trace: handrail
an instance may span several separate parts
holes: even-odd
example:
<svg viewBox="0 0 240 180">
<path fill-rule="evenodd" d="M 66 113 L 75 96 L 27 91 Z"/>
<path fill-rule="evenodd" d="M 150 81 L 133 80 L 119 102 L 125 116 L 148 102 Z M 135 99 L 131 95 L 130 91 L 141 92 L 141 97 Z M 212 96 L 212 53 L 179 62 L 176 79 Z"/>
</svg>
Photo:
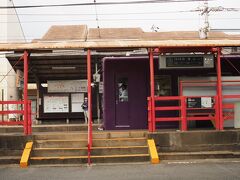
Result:
<svg viewBox="0 0 240 180">
<path fill-rule="evenodd" d="M 175 116 L 168 116 L 168 115 L 164 117 L 155 117 L 155 122 L 168 122 L 179 121 L 181 124 L 181 130 L 186 132 L 187 128 L 187 121 L 204 120 L 202 121 L 209 120 L 214 121 L 214 122 L 216 129 L 219 129 L 219 118 L 218 111 L 219 113 L 218 101 L 218 97 L 216 96 L 165 96 L 163 97 L 154 97 L 154 99 L 153 99 L 155 102 L 160 101 L 178 101 L 178 105 L 174 104 L 175 105 L 169 105 L 157 106 L 155 103 L 155 108 L 154 110 L 151 106 L 152 103 L 150 103 L 151 99 L 152 98 L 148 97 L 148 122 L 149 126 L 154 122 L 150 113 L 155 113 L 159 111 L 178 111 L 177 115 Z M 214 103 L 212 107 L 195 107 L 197 108 L 191 107 L 187 107 L 187 106 L 186 102 L 187 98 L 201 98 L 203 97 L 210 97 L 213 99 L 213 103 Z M 205 111 L 200 111 L 203 110 Z"/>
<path fill-rule="evenodd" d="M 153 109 L 151 106 L 152 105 L 151 101 L 151 97 L 148 97 L 148 122 L 150 128 L 154 122 L 167 122 L 180 121 L 181 123 L 181 130 L 184 131 L 186 130 L 186 114 L 185 109 L 186 107 L 184 101 L 185 103 L 185 97 L 181 96 L 156 96 L 152 99 L 156 102 L 159 101 L 176 101 L 180 102 L 178 106 L 174 105 L 175 106 L 158 106 Z M 156 117 L 154 116 L 155 119 L 153 121 L 153 117 L 149 114 L 151 113 L 155 115 L 156 111 L 177 111 L 179 112 L 178 116 L 168 117 Z"/>
<path fill-rule="evenodd" d="M 24 106 L 25 102 L 23 101 L 0 101 L 0 104 L 3 105 L 22 105 L 21 108 L 23 110 L 0 110 L 0 114 L 5 115 L 14 114 L 18 114 L 23 115 L 24 119 L 20 121 L 4 121 L 4 119 L 3 118 L 1 122 L 0 120 L 0 125 L 9 125 L 7 126 L 16 125 L 22 125 L 24 128 L 24 134 L 26 135 L 30 135 L 32 133 L 32 129 L 31 110 L 31 101 L 28 100 L 27 102 L 28 106 L 26 107 Z M 26 110 L 27 112 L 27 117 L 24 117 Z"/>
</svg>

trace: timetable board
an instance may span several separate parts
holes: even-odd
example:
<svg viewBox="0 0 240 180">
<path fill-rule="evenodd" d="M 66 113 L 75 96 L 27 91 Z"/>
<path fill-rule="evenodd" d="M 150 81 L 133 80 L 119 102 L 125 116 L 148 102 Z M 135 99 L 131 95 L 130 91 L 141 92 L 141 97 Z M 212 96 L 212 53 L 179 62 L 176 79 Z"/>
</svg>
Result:
<svg viewBox="0 0 240 180">
<path fill-rule="evenodd" d="M 47 95 L 45 96 L 44 97 L 44 113 L 68 113 L 69 111 L 69 97 L 67 96 L 53 95 L 55 96 Z"/>
</svg>

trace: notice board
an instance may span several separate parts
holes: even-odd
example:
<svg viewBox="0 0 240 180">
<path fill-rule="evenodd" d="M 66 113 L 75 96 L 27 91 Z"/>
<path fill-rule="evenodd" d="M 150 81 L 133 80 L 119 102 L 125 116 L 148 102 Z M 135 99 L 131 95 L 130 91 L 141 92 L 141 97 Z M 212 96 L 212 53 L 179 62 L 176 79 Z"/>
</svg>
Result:
<svg viewBox="0 0 240 180">
<path fill-rule="evenodd" d="M 73 93 L 75 94 L 71 94 L 71 111 L 74 112 L 83 112 L 83 110 L 81 106 L 82 106 L 84 99 L 84 94 L 82 93 Z"/>
<path fill-rule="evenodd" d="M 45 95 L 44 98 L 44 113 L 68 113 L 69 111 L 69 99 L 68 95 Z"/>
<path fill-rule="evenodd" d="M 73 92 L 71 93 L 78 92 L 87 92 L 87 80 L 49 80 L 47 81 L 48 87 L 48 92 L 51 93 L 57 93 L 61 92 L 66 93 Z"/>
</svg>

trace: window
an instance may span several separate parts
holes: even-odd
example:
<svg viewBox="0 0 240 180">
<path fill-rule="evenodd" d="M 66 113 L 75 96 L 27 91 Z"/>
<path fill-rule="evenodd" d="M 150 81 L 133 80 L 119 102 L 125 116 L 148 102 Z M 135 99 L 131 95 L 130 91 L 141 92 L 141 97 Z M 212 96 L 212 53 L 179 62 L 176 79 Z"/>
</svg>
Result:
<svg viewBox="0 0 240 180">
<path fill-rule="evenodd" d="M 128 100 L 128 78 L 119 78 L 117 81 L 118 100 L 120 102 L 127 102 Z"/>
</svg>

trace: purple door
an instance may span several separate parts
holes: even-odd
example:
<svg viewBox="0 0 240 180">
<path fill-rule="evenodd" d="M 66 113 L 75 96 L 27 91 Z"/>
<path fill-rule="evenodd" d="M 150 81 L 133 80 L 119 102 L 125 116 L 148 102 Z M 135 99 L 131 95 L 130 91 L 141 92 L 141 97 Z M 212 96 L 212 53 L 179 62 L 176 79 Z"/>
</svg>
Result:
<svg viewBox="0 0 240 180">
<path fill-rule="evenodd" d="M 118 128 L 125 128 L 130 127 L 129 110 L 129 99 L 128 94 L 129 96 L 128 87 L 129 87 L 128 80 L 129 78 L 127 74 L 116 73 L 115 78 L 115 118 L 115 127 Z"/>
<path fill-rule="evenodd" d="M 147 58 L 141 58 L 129 57 L 127 58 L 104 58 L 103 63 L 103 82 L 104 86 L 103 101 L 103 114 L 104 126 L 106 130 L 146 129 L 147 127 L 147 107 L 148 85 L 149 87 L 148 78 L 148 74 L 149 64 Z"/>
</svg>

